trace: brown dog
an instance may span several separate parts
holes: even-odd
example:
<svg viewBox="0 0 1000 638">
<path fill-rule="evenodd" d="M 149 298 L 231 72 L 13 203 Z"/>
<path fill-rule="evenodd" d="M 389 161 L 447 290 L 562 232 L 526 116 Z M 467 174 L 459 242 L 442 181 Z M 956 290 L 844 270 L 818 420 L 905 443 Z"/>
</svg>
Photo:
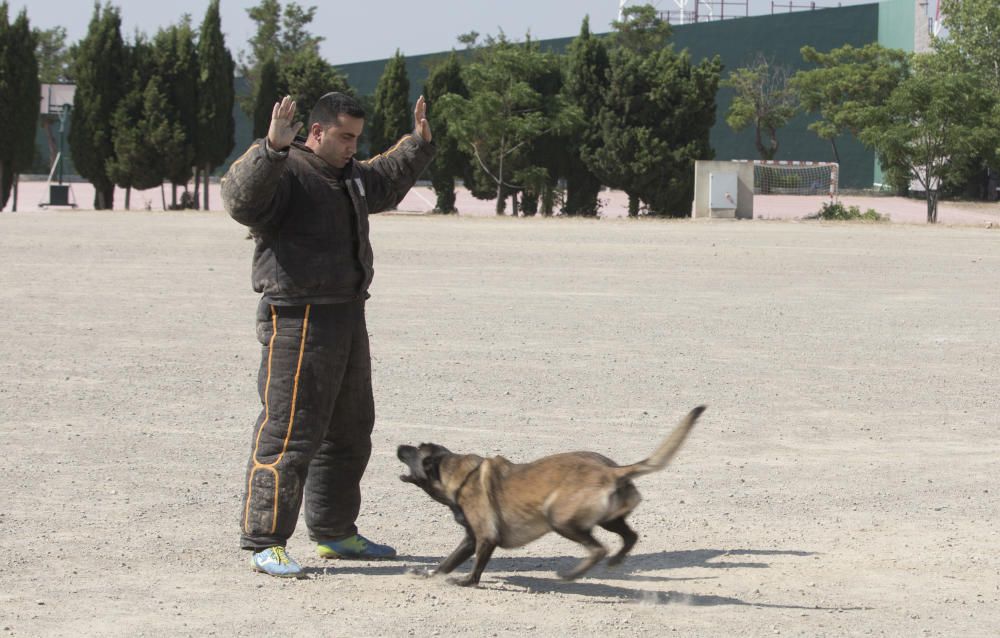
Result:
<svg viewBox="0 0 1000 638">
<path fill-rule="evenodd" d="M 502 457 L 485 458 L 475 455 L 460 455 L 434 443 L 423 443 L 418 447 L 403 445 L 398 447 L 397 456 L 411 471 L 400 480 L 418 485 L 433 498 L 451 509 L 458 523 L 465 528 L 466 536 L 459 545 L 433 572 L 448 574 L 475 553 L 475 567 L 466 578 L 456 581 L 460 585 L 476 585 L 495 548 L 514 548 L 522 546 L 552 531 L 585 546 L 590 555 L 561 577 L 568 579 L 579 577 L 607 555 L 607 549 L 592 536 L 593 527 L 598 526 L 622 536 L 623 548 L 608 561 L 610 565 L 619 564 L 636 543 L 638 536 L 626 523 L 625 518 L 641 500 L 632 478 L 663 469 L 683 442 L 705 407 L 699 406 L 692 410 L 648 459 L 626 466 L 620 466 L 604 456 L 591 452 L 575 452 L 551 455 L 527 464 L 515 464 Z"/>
</svg>

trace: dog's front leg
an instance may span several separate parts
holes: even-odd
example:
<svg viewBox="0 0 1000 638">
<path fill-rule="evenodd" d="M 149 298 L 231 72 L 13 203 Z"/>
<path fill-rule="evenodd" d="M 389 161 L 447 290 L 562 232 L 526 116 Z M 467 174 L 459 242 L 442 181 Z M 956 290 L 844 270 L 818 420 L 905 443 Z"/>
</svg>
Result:
<svg viewBox="0 0 1000 638">
<path fill-rule="evenodd" d="M 475 550 L 476 558 L 473 569 L 467 577 L 463 579 L 453 579 L 451 582 L 461 586 L 474 586 L 478 585 L 483 571 L 486 565 L 489 561 L 496 546 L 496 543 L 488 540 L 477 539 Z"/>
<path fill-rule="evenodd" d="M 434 570 L 433 574 L 446 574 L 450 573 L 456 568 L 467 560 L 475 552 L 476 542 L 474 537 L 471 533 L 467 533 L 465 537 L 450 555 L 442 561 L 438 567 Z"/>
</svg>

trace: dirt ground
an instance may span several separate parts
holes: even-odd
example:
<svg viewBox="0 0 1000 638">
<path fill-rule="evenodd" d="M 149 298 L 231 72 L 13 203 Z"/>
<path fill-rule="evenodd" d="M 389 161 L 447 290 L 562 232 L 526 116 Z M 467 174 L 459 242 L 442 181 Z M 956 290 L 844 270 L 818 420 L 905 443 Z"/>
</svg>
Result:
<svg viewBox="0 0 1000 638">
<path fill-rule="evenodd" d="M 309 579 L 286 581 L 252 573 L 237 544 L 240 495 L 255 415 L 258 356 L 246 232 L 222 213 L 50 211 L 0 215 L 0 375 L 0 432 L 3 448 L 0 593 L 0 635 L 29 636 L 865 636 L 994 636 L 1000 624 L 1000 471 L 1000 230 L 975 227 L 843 223 L 534 219 L 389 215 L 372 220 L 377 273 L 368 312 L 373 351 L 377 422 L 360 523 L 362 532 L 401 550 L 394 562 L 325 562 L 315 557 L 301 522 L 288 550 L 307 567 Z M 396 445 L 432 440 L 456 449 L 524 461 L 559 451 L 588 448 L 625 463 L 644 458 L 687 410 L 702 402 L 710 407 L 670 468 L 637 480 L 644 499 L 631 520 L 641 537 L 633 555 L 616 571 L 600 566 L 578 582 L 562 582 L 554 574 L 582 556 L 581 548 L 552 534 L 521 550 L 497 551 L 478 589 L 464 589 L 409 573 L 436 564 L 462 535 L 446 509 L 399 479 Z"/>
</svg>

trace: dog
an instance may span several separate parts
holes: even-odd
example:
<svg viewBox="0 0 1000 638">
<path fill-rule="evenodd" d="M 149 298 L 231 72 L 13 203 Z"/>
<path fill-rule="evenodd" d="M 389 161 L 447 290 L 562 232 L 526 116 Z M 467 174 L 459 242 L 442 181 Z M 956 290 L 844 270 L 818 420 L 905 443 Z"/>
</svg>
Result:
<svg viewBox="0 0 1000 638">
<path fill-rule="evenodd" d="M 641 499 L 632 479 L 664 468 L 680 447 L 706 406 L 698 406 L 689 413 L 650 457 L 632 465 L 620 466 L 600 454 L 585 451 L 556 454 L 523 464 L 515 464 L 501 456 L 486 458 L 471 454 L 457 454 L 440 445 L 425 442 L 418 446 L 400 445 L 396 455 L 410 470 L 399 479 L 418 486 L 434 499 L 450 508 L 456 520 L 465 530 L 465 537 L 453 552 L 441 562 L 432 574 L 448 574 L 475 554 L 474 567 L 466 578 L 451 581 L 461 586 L 476 586 L 495 548 L 514 548 L 523 546 L 551 531 L 583 545 L 589 555 L 560 577 L 570 580 L 580 577 L 607 555 L 607 549 L 593 537 L 592 530 L 597 525 L 622 537 L 623 547 L 608 561 L 609 565 L 619 565 L 638 540 L 638 535 L 625 521 Z"/>
</svg>

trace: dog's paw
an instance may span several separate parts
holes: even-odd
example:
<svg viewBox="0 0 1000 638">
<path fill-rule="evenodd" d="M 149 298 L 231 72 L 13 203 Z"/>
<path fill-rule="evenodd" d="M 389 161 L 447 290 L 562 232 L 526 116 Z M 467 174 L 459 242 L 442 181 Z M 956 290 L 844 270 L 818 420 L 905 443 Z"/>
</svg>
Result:
<svg viewBox="0 0 1000 638">
<path fill-rule="evenodd" d="M 447 579 L 447 582 L 458 586 L 467 587 L 474 587 L 478 586 L 478 580 L 474 579 L 471 575 L 463 578 L 452 577 Z"/>
</svg>

